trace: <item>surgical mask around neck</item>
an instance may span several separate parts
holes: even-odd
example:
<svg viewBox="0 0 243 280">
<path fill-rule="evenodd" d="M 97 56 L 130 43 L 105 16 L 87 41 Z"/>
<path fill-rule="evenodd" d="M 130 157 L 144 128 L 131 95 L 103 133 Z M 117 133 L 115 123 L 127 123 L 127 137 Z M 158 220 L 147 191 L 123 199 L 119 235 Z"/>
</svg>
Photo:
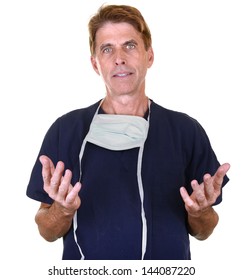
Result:
<svg viewBox="0 0 243 280">
<path fill-rule="evenodd" d="M 86 137 L 86 141 L 107 149 L 114 150 L 127 150 L 132 148 L 139 147 L 144 144 L 145 140 L 146 140 L 149 126 L 148 121 L 141 117 L 136 116 L 124 115 L 97 114 L 96 114 L 90 126 L 90 129 Z"/>
</svg>

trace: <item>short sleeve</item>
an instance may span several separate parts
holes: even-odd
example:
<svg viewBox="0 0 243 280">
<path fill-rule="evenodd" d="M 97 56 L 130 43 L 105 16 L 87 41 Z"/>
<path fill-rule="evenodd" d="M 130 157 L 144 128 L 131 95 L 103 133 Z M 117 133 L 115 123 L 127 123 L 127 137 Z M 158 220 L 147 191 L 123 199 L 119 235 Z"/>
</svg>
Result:
<svg viewBox="0 0 243 280">
<path fill-rule="evenodd" d="M 43 187 L 42 170 L 42 166 L 39 160 L 40 155 L 46 155 L 51 158 L 54 164 L 56 164 L 58 160 L 59 134 L 59 119 L 52 124 L 52 125 L 47 132 L 44 138 L 39 152 L 31 173 L 26 193 L 28 197 L 41 202 L 50 204 L 53 202 L 49 195 L 44 191 Z"/>
<path fill-rule="evenodd" d="M 190 163 L 187 169 L 187 186 L 189 193 L 193 192 L 190 184 L 193 179 L 197 179 L 200 184 L 203 180 L 203 176 L 207 173 L 213 176 L 220 165 L 220 163 L 212 147 L 209 139 L 204 129 L 199 122 L 192 118 L 191 119 L 193 124 L 192 135 L 190 135 L 193 140 L 192 144 L 191 142 Z M 217 199 L 214 205 L 219 204 L 222 200 L 222 194 L 223 188 L 229 180 L 228 176 L 226 175 L 223 182 L 222 186 L 222 190 L 220 195 Z"/>
</svg>

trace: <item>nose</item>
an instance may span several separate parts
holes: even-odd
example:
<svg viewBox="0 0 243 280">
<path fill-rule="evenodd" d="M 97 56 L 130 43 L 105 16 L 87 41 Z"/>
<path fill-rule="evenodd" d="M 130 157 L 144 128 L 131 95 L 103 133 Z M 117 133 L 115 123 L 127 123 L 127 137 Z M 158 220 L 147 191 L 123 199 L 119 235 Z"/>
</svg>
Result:
<svg viewBox="0 0 243 280">
<path fill-rule="evenodd" d="M 120 65 L 125 65 L 125 63 L 126 65 L 125 60 L 120 59 L 116 59 L 115 63 L 117 66 Z"/>
<path fill-rule="evenodd" d="M 118 65 L 122 65 L 126 64 L 126 61 L 124 52 L 122 50 L 118 50 L 116 51 L 115 60 L 115 64 Z"/>
</svg>

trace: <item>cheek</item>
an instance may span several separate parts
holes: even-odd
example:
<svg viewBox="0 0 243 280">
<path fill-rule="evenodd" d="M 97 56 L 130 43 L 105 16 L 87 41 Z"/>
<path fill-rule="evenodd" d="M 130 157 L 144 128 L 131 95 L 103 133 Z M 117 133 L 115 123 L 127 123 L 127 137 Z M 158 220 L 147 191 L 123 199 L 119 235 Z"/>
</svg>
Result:
<svg viewBox="0 0 243 280">
<path fill-rule="evenodd" d="M 106 77 L 109 76 L 110 71 L 111 67 L 111 61 L 108 59 L 101 59 L 103 60 L 98 60 L 97 63 L 97 69 L 99 72 L 99 73 L 102 77 Z"/>
<path fill-rule="evenodd" d="M 97 72 L 105 82 L 106 81 L 109 79 L 109 71 L 108 71 L 106 66 L 100 67 L 102 66 L 99 66 Z"/>
</svg>

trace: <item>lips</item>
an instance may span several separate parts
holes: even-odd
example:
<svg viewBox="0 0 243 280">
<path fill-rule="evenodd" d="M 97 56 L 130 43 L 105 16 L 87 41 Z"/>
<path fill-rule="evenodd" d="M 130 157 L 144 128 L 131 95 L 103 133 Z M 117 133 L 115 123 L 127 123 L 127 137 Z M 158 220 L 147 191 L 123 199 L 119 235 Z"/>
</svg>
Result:
<svg viewBox="0 0 243 280">
<path fill-rule="evenodd" d="M 121 73 L 116 73 L 112 76 L 115 77 L 123 78 L 131 75 L 133 74 L 130 72 L 123 72 Z"/>
</svg>

